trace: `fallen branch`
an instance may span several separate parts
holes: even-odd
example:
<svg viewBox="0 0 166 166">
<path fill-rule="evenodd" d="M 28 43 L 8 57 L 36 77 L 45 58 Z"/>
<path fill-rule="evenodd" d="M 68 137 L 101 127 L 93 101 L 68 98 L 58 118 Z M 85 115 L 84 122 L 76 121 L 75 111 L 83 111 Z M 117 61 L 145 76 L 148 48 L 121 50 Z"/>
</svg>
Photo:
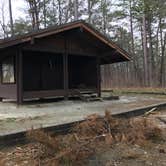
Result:
<svg viewBox="0 0 166 166">
<path fill-rule="evenodd" d="M 157 107 L 153 108 L 149 111 L 144 114 L 145 116 L 146 114 L 146 116 L 150 114 L 158 108 L 155 108 Z"/>
</svg>

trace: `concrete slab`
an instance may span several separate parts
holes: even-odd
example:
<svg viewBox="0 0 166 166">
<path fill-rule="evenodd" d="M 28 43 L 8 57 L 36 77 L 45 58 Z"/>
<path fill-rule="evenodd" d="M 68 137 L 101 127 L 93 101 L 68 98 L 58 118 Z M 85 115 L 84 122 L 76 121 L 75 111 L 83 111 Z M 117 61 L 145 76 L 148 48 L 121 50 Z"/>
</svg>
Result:
<svg viewBox="0 0 166 166">
<path fill-rule="evenodd" d="M 121 96 L 119 100 L 91 102 L 87 103 L 79 101 L 62 101 L 47 103 L 39 103 L 37 104 L 31 103 L 27 105 L 17 107 L 17 105 L 10 103 L 0 103 L 0 135 L 18 132 L 28 130 L 32 128 L 36 128 L 49 126 L 72 122 L 84 119 L 87 115 L 96 113 L 102 115 L 104 114 L 105 110 L 111 111 L 113 115 L 114 114 L 125 112 L 147 106 L 158 104 L 166 103 L 166 97 L 156 96 L 135 95 L 137 96 Z"/>
</svg>

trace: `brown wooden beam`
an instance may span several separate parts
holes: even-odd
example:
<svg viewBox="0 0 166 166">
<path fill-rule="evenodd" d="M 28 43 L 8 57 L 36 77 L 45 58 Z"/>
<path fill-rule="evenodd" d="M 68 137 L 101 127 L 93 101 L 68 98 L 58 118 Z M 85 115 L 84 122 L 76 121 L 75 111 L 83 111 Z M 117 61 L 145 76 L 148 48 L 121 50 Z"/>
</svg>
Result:
<svg viewBox="0 0 166 166">
<path fill-rule="evenodd" d="M 105 36 L 94 29 L 85 25 L 82 25 L 82 27 L 97 38 L 99 39 L 104 43 L 112 48 L 116 49 L 120 54 L 126 58 L 125 60 L 130 60 L 131 59 L 129 54 L 124 50 L 117 45 L 113 42 L 110 40 Z"/>
<path fill-rule="evenodd" d="M 47 90 L 33 91 L 24 91 L 24 99 L 28 99 L 39 98 L 54 97 L 61 96 L 62 98 L 65 94 L 65 91 L 62 89 L 58 89 L 56 90 Z"/>
<path fill-rule="evenodd" d="M 23 51 L 35 51 L 42 52 L 51 53 L 60 54 L 64 54 L 65 52 L 65 50 L 63 49 L 55 48 L 57 49 L 53 48 L 45 48 L 34 46 L 36 47 L 25 47 L 24 46 Z M 68 54 L 75 55 L 86 56 L 93 57 L 97 55 L 91 52 L 86 52 L 78 51 L 74 51 L 70 50 L 69 52 L 68 50 Z"/>
<path fill-rule="evenodd" d="M 16 61 L 16 76 L 17 92 L 17 104 L 19 105 L 23 103 L 23 62 L 22 55 L 23 57 L 21 49 L 19 49 L 17 50 Z"/>
<path fill-rule="evenodd" d="M 100 63 L 100 59 L 101 58 L 97 57 L 96 66 L 97 64 L 97 91 L 98 97 L 101 97 L 101 74 Z"/>
<path fill-rule="evenodd" d="M 69 84 L 68 78 L 69 80 L 68 75 L 68 47 L 67 49 L 68 45 L 67 40 L 65 42 L 65 53 L 63 55 L 63 65 L 64 79 L 64 86 L 65 96 L 64 97 L 66 101 L 68 98 Z"/>
</svg>

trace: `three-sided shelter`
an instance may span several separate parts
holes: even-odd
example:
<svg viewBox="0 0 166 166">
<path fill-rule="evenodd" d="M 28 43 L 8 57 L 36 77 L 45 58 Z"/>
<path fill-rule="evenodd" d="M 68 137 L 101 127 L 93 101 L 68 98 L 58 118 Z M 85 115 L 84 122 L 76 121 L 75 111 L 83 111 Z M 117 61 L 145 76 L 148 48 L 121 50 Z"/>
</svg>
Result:
<svg viewBox="0 0 166 166">
<path fill-rule="evenodd" d="M 48 28 L 43 30 L 39 30 L 25 35 L 14 38 L 6 39 L 0 41 L 0 98 L 3 99 L 11 99 L 16 100 L 18 104 L 22 104 L 23 101 L 27 99 L 42 98 L 62 96 L 66 97 L 76 95 L 80 92 L 88 91 L 92 91 L 100 96 L 101 91 L 100 80 L 100 65 L 108 64 L 130 60 L 128 53 L 118 46 L 105 36 L 88 24 L 83 21 L 76 21 L 74 22 Z"/>
</svg>

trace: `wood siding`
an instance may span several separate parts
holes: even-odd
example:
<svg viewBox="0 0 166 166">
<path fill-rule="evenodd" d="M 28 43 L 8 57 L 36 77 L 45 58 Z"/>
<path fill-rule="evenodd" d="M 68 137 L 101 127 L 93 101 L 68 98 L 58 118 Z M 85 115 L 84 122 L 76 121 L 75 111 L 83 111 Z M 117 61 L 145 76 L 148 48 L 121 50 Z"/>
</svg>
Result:
<svg viewBox="0 0 166 166">
<path fill-rule="evenodd" d="M 17 99 L 17 89 L 16 84 L 5 84 L 7 85 L 3 84 L 4 85 L 0 84 L 0 97 L 2 98 L 13 99 Z"/>
<path fill-rule="evenodd" d="M 7 84 L 2 83 L 2 63 L 3 59 L 7 58 L 8 57 L 12 57 L 10 56 L 14 57 L 14 61 L 15 59 L 16 53 L 15 49 L 11 50 L 13 49 L 6 51 L 5 50 L 2 54 L 0 58 L 0 98 L 15 99 L 13 100 L 17 99 L 17 87 L 16 82 L 14 83 L 5 83 Z M 15 72 L 15 76 L 16 78 L 16 74 Z"/>
<path fill-rule="evenodd" d="M 39 40 L 40 39 L 35 39 L 34 42 L 34 44 L 28 43 L 24 44 L 23 49 L 26 50 L 41 51 L 45 52 L 60 53 L 65 53 L 65 47 L 66 41 L 68 42 L 68 46 L 67 50 L 68 54 L 82 55 L 95 56 L 97 55 L 97 51 L 98 51 L 92 44 L 90 45 L 84 40 L 79 37 L 75 37 L 78 35 L 71 35 L 74 33 L 68 33 L 67 35 L 63 34 L 54 36 L 49 36 Z"/>
</svg>

